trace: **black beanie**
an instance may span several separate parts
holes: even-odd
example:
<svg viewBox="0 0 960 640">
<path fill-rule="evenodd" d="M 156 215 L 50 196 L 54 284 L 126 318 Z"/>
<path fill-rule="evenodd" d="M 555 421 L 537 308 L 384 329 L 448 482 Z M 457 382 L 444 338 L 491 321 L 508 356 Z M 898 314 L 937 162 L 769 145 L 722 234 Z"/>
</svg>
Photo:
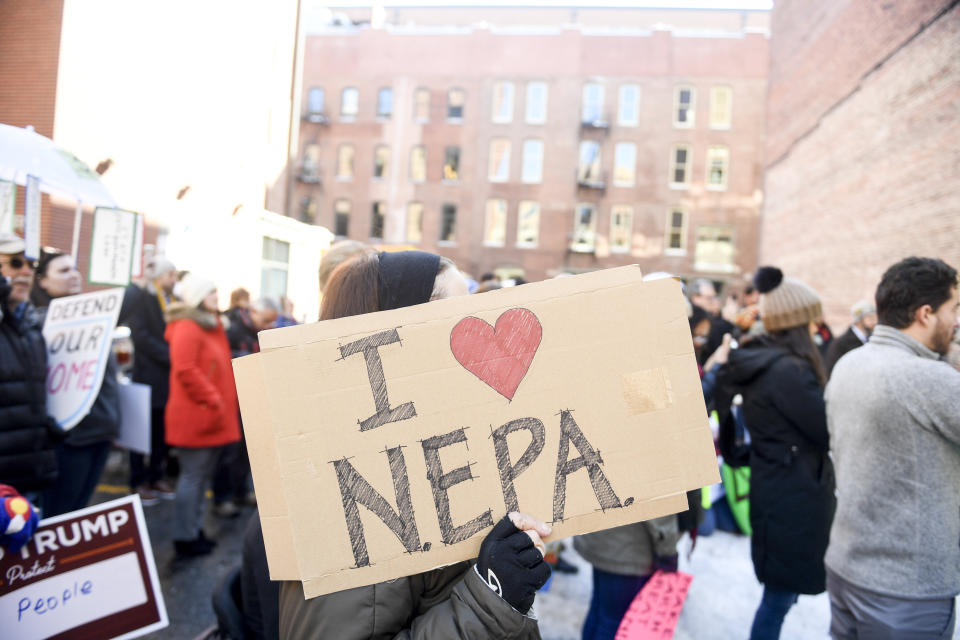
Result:
<svg viewBox="0 0 960 640">
<path fill-rule="evenodd" d="M 422 251 L 403 251 L 393 253 L 383 252 L 379 254 L 378 306 L 380 310 L 390 310 L 429 302 L 439 267 L 440 256 Z"/>
</svg>

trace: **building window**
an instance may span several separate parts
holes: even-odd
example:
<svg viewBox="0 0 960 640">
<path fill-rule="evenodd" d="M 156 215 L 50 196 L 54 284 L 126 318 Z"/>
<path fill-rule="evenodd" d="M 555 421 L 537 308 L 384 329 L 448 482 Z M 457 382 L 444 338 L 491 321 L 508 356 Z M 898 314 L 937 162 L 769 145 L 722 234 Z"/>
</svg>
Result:
<svg viewBox="0 0 960 640">
<path fill-rule="evenodd" d="M 422 238 L 422 230 L 423 204 L 419 202 L 410 202 L 407 207 L 406 232 L 406 239 L 408 243 L 416 244 L 421 242 Z"/>
<path fill-rule="evenodd" d="M 319 87 L 312 87 L 308 93 L 308 114 L 315 115 L 323 114 L 324 106 L 324 90 Z"/>
<path fill-rule="evenodd" d="M 355 88 L 346 88 L 342 91 L 341 100 L 341 105 L 340 114 L 342 120 L 353 120 L 357 115 L 359 107 L 359 91 Z"/>
<path fill-rule="evenodd" d="M 636 178 L 636 145 L 633 143 L 624 142 L 616 144 L 615 149 L 614 186 L 634 186 Z"/>
<path fill-rule="evenodd" d="M 287 293 L 287 285 L 289 268 L 290 244 L 264 235 L 262 245 L 261 282 L 261 295 L 276 298 L 286 297 Z"/>
<path fill-rule="evenodd" d="M 536 247 L 538 243 L 540 212 L 540 206 L 538 202 L 525 200 L 519 202 L 518 209 L 517 236 L 516 246 L 523 248 L 531 248 Z"/>
<path fill-rule="evenodd" d="M 410 158 L 410 180 L 413 182 L 424 182 L 426 179 L 426 150 L 424 146 L 415 146 L 411 149 Z"/>
<path fill-rule="evenodd" d="M 539 140 L 525 140 L 523 146 L 523 161 L 521 182 L 531 184 L 540 183 L 542 179 L 543 153 L 544 149 L 543 142 Z"/>
<path fill-rule="evenodd" d="M 374 160 L 373 177 L 379 179 L 386 178 L 388 175 L 390 159 L 390 148 L 383 145 L 375 147 Z"/>
<path fill-rule="evenodd" d="M 621 85 L 619 92 L 618 124 L 622 126 L 637 126 L 639 123 L 640 89 L 638 85 Z"/>
<path fill-rule="evenodd" d="M 731 127 L 732 115 L 732 89 L 729 87 L 712 87 L 710 95 L 710 128 L 715 129 L 728 129 Z"/>
<path fill-rule="evenodd" d="M 571 245 L 571 251 L 578 252 L 593 252 L 595 247 L 596 221 L 595 208 L 593 204 L 585 203 L 581 203 L 576 206 L 574 214 L 574 227 Z"/>
<path fill-rule="evenodd" d="M 351 210 L 351 204 L 349 200 L 340 199 L 335 201 L 334 206 L 334 232 L 337 237 L 345 237 L 348 235 L 349 221 Z"/>
<path fill-rule="evenodd" d="M 490 145 L 489 173 L 488 177 L 491 182 L 507 182 L 509 178 L 510 158 L 510 150 L 511 144 L 509 140 L 505 139 L 492 139 Z"/>
<path fill-rule="evenodd" d="M 688 188 L 690 179 L 690 148 L 686 145 L 675 145 L 672 150 L 671 158 L 670 179 L 670 188 Z"/>
<path fill-rule="evenodd" d="M 447 116 L 447 120 L 459 122 L 463 119 L 463 114 L 465 97 L 463 89 L 455 88 L 449 90 L 448 95 Z"/>
<path fill-rule="evenodd" d="M 729 157 L 729 149 L 725 146 L 712 146 L 708 149 L 707 166 L 707 189 L 712 190 L 726 190 L 727 186 Z"/>
<path fill-rule="evenodd" d="M 580 150 L 578 170 L 578 182 L 583 185 L 602 185 L 600 147 L 599 143 L 594 141 L 583 141 L 580 146 Z"/>
<path fill-rule="evenodd" d="M 440 242 L 445 243 L 456 243 L 455 233 L 456 229 L 456 205 L 451 203 L 446 203 L 442 205 L 441 218 Z"/>
<path fill-rule="evenodd" d="M 589 124 L 604 122 L 603 113 L 604 91 L 603 86 L 598 84 L 591 83 L 585 85 L 583 89 L 582 116 L 582 122 Z"/>
<path fill-rule="evenodd" d="M 675 88 L 674 105 L 674 126 L 680 128 L 690 128 L 694 126 L 695 118 L 695 91 L 693 87 L 687 86 L 679 86 Z"/>
<path fill-rule="evenodd" d="M 393 92 L 392 88 L 381 88 L 378 93 L 377 108 L 377 117 L 383 119 L 387 119 L 391 118 L 393 109 Z"/>
<path fill-rule="evenodd" d="M 386 213 L 386 204 L 381 201 L 376 201 L 372 203 L 371 212 L 370 238 L 379 239 L 383 238 L 385 217 Z"/>
<path fill-rule="evenodd" d="M 610 246 L 611 252 L 620 253 L 626 253 L 630 251 L 631 244 L 633 217 L 633 211 L 632 207 L 624 205 L 616 205 L 611 208 L 610 241 Z"/>
<path fill-rule="evenodd" d="M 445 148 L 443 172 L 443 180 L 452 182 L 459 181 L 460 148 L 455 146 L 449 146 Z"/>
<path fill-rule="evenodd" d="M 694 268 L 703 271 L 732 272 L 736 269 L 734 261 L 733 227 L 728 225 L 700 225 L 697 230 L 697 239 Z"/>
<path fill-rule="evenodd" d="M 507 214 L 507 204 L 506 200 L 500 199 L 489 199 L 486 204 L 486 213 L 484 229 L 484 244 L 488 246 L 505 246 Z"/>
<path fill-rule="evenodd" d="M 307 182 L 319 182 L 320 156 L 320 145 L 313 143 L 306 145 L 302 164 L 301 175 L 301 179 Z"/>
<path fill-rule="evenodd" d="M 665 249 L 664 253 L 667 255 L 686 255 L 687 241 L 687 216 L 686 212 L 680 209 L 673 209 L 668 214 L 665 243 Z"/>
<path fill-rule="evenodd" d="M 492 106 L 492 121 L 495 123 L 508 123 L 512 121 L 513 116 L 514 94 L 514 87 L 513 83 L 507 82 L 498 82 L 494 84 Z"/>
<path fill-rule="evenodd" d="M 313 224 L 315 221 L 317 209 L 317 202 L 315 198 L 309 196 L 305 196 L 301 199 L 300 216 L 300 221 L 303 222 Z"/>
<path fill-rule="evenodd" d="M 354 175 L 354 158 L 355 154 L 353 145 L 347 144 L 343 144 L 338 148 L 337 171 L 336 176 L 338 180 L 352 180 Z"/>
<path fill-rule="evenodd" d="M 430 91 L 425 88 L 419 88 L 415 91 L 414 98 L 414 121 L 424 123 L 429 121 L 430 103 Z"/>
<path fill-rule="evenodd" d="M 526 97 L 526 122 L 530 124 L 545 124 L 547 116 L 547 109 L 548 87 L 546 82 L 531 82 L 527 84 Z"/>
</svg>

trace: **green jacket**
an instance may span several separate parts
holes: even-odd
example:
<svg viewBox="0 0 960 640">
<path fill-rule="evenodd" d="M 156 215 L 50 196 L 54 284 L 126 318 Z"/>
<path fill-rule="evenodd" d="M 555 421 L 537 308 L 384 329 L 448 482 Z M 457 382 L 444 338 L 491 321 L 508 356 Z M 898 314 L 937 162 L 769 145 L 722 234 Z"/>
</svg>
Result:
<svg viewBox="0 0 960 640">
<path fill-rule="evenodd" d="M 647 576 L 651 574 L 654 556 L 669 556 L 675 554 L 679 534 L 676 515 L 670 515 L 663 517 L 578 536 L 574 540 L 574 547 L 581 556 L 596 568 L 606 572 L 621 575 Z"/>
<path fill-rule="evenodd" d="M 463 562 L 423 573 L 370 586 L 351 589 L 305 600 L 300 582 L 283 582 L 280 594 L 280 638 L 284 640 L 316 639 L 327 638 L 339 640 L 402 640 L 493 639 L 540 640 L 537 620 L 519 613 L 485 584 L 473 568 L 472 563 Z"/>
</svg>

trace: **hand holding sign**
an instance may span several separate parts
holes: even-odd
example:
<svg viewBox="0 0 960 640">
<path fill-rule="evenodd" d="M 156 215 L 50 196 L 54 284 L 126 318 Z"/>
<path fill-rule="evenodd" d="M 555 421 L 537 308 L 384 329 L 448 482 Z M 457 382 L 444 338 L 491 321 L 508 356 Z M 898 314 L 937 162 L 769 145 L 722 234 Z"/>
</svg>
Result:
<svg viewBox="0 0 960 640">
<path fill-rule="evenodd" d="M 539 535 L 550 535 L 550 527 L 525 514 L 512 512 L 502 518 L 484 540 L 481 546 L 476 568 L 479 575 L 493 590 L 519 612 L 526 613 L 532 607 L 537 590 L 544 585 L 550 575 L 550 567 L 544 562 L 543 545 Z"/>
</svg>

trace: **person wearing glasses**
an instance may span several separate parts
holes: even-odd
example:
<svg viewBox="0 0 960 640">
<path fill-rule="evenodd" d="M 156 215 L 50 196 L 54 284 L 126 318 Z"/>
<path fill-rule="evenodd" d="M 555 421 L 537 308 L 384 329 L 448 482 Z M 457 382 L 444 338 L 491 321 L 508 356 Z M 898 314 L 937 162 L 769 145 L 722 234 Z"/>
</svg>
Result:
<svg viewBox="0 0 960 640">
<path fill-rule="evenodd" d="M 0 234 L 0 344 L 0 484 L 12 486 L 36 505 L 40 492 L 54 484 L 58 471 L 54 443 L 63 433 L 46 411 L 46 348 L 39 323 L 28 300 L 34 272 L 34 262 L 24 258 L 24 242 L 13 234 Z"/>
</svg>

